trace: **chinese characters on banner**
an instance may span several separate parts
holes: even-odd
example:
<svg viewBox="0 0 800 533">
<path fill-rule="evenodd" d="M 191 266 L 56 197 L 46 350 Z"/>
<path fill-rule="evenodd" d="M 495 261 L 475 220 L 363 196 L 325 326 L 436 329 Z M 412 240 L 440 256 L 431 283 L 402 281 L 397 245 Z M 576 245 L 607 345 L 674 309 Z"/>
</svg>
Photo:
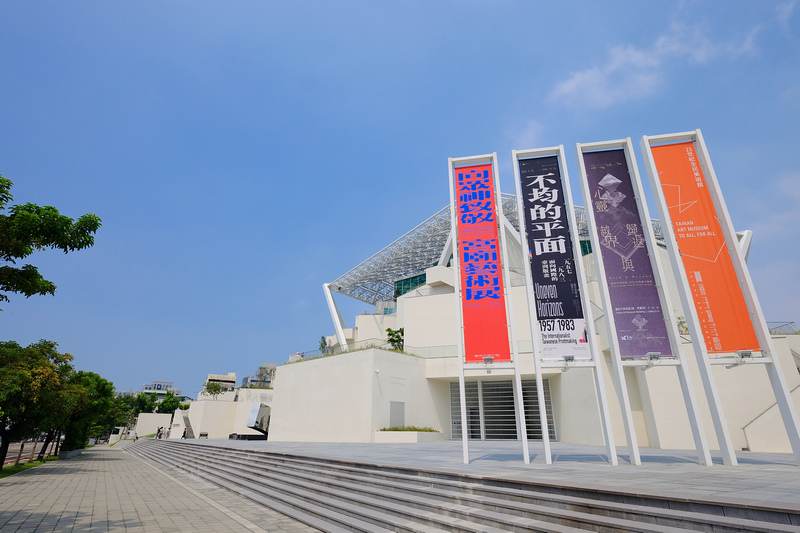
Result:
<svg viewBox="0 0 800 533">
<path fill-rule="evenodd" d="M 569 219 L 557 157 L 550 156 L 538 158 L 519 160 L 519 173 L 534 296 L 545 358 L 560 359 L 568 355 L 586 359 L 590 358 L 585 329 L 585 324 L 569 226 Z"/>
<path fill-rule="evenodd" d="M 633 193 L 633 188 L 624 149 L 613 150 L 583 153 L 583 156 L 591 198 L 587 199 L 595 216 L 597 237 L 600 244 L 609 294 L 622 358 L 644 357 L 648 352 L 660 352 L 662 357 L 673 356 L 643 232 L 641 217 Z"/>
<path fill-rule="evenodd" d="M 458 243 L 462 300 L 465 358 L 465 363 L 482 363 L 485 357 L 492 357 L 494 362 L 507 362 L 511 360 L 508 335 L 504 287 L 501 265 L 501 249 L 498 232 L 498 219 L 495 206 L 495 189 L 491 163 L 479 165 L 455 168 L 455 179 Z"/>
<path fill-rule="evenodd" d="M 653 156 L 681 256 L 688 280 L 708 353 L 723 353 L 741 350 L 760 350 L 759 345 L 727 246 L 692 142 L 686 142 L 652 147 Z"/>
</svg>

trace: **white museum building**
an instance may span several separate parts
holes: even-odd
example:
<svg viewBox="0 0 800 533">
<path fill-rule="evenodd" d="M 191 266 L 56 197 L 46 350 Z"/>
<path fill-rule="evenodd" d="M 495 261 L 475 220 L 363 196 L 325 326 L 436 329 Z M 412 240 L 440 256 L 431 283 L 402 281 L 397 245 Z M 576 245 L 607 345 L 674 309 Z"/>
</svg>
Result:
<svg viewBox="0 0 800 533">
<path fill-rule="evenodd" d="M 336 333 L 327 338 L 329 354 L 277 367 L 269 433 L 270 441 L 369 442 L 416 438 L 378 430 L 395 426 L 431 427 L 439 432 L 438 439 L 462 439 L 458 360 L 459 304 L 456 293 L 456 275 L 451 264 L 453 251 L 449 205 L 338 279 L 323 286 Z M 714 365 L 712 369 L 733 447 L 737 450 L 793 452 L 764 366 L 741 357 L 726 365 Z M 696 447 L 676 368 L 656 360 L 640 366 L 624 367 L 624 380 L 639 446 L 669 449 L 691 449 Z M 592 369 L 567 364 L 560 368 L 542 369 L 550 441 L 557 447 L 558 442 L 603 445 L 605 440 L 598 393 Z M 515 412 L 514 370 L 474 364 L 464 370 L 468 439 L 521 439 Z M 509 290 L 515 326 L 527 435 L 529 439 L 541 439 L 533 354 L 515 195 L 502 195 L 500 203 L 507 222 L 503 227 L 508 244 Z M 584 208 L 574 207 L 599 349 L 614 438 L 618 446 L 626 446 L 623 416 L 615 384 L 596 272 Z M 796 407 L 800 408 L 800 334 L 772 334 L 774 346 Z M 719 449 L 689 335 L 681 334 L 681 345 L 698 402 L 700 417 L 711 449 Z M 375 313 L 356 316 L 354 328 L 344 325 L 332 295 L 344 295 L 375 306 Z M 666 267 L 666 283 L 673 305 L 672 313 L 678 323 L 687 315 L 680 303 L 674 274 Z M 391 350 L 385 329 L 404 329 L 404 351 Z M 652 223 L 662 264 L 669 265 L 661 225 L 654 219 Z M 745 258 L 753 235 L 748 231 L 736 234 Z"/>
</svg>

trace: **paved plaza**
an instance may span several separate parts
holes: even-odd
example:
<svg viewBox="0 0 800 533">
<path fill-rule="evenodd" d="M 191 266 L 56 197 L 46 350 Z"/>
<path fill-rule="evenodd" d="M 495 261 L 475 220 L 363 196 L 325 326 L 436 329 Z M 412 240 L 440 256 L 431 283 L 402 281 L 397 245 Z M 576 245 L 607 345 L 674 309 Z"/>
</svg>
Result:
<svg viewBox="0 0 800 533">
<path fill-rule="evenodd" d="M 317 530 L 252 502 L 245 498 L 175 469 L 167 469 L 144 461 L 124 452 L 127 442 L 113 447 L 97 446 L 70 460 L 51 462 L 0 480 L 0 532 L 85 532 L 90 533 L 112 531 L 149 532 L 250 532 L 255 533 L 284 531 L 313 532 Z"/>
<path fill-rule="evenodd" d="M 532 464 L 524 465 L 520 442 L 470 442 L 470 464 L 463 464 L 461 442 L 450 441 L 415 444 L 282 443 L 258 441 L 204 440 L 182 441 L 188 444 L 234 447 L 436 471 L 467 474 L 490 479 L 516 480 L 638 494 L 800 511 L 800 467 L 796 466 L 792 454 L 738 453 L 739 467 L 722 466 L 718 452 L 712 467 L 699 466 L 693 452 L 642 448 L 642 466 L 627 465 L 625 448 L 619 448 L 621 464 L 613 467 L 605 462 L 604 448 L 553 443 L 553 465 L 544 464 L 539 443 L 531 443 Z M 128 531 L 154 532 L 179 531 L 217 532 L 224 531 L 312 531 L 316 530 L 180 470 L 146 462 L 125 452 L 128 441 L 114 447 L 96 446 L 77 458 L 49 463 L 0 480 L 0 531 L 78 531 L 83 532 Z"/>
</svg>

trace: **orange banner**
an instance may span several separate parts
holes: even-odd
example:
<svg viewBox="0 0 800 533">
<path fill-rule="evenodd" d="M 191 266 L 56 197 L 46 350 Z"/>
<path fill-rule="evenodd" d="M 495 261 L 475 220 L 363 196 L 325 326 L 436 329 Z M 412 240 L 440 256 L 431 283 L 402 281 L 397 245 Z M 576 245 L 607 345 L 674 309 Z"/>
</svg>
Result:
<svg viewBox="0 0 800 533">
<path fill-rule="evenodd" d="M 692 142 L 653 146 L 652 152 L 684 266 L 708 353 L 728 353 L 743 350 L 760 350 L 759 345 L 740 286 L 707 184 Z"/>
</svg>

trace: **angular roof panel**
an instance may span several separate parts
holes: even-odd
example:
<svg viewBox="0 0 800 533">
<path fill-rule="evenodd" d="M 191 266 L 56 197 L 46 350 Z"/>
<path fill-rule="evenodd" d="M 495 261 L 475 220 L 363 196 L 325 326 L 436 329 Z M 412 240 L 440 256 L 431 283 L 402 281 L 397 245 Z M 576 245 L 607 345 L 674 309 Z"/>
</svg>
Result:
<svg viewBox="0 0 800 533">
<path fill-rule="evenodd" d="M 444 248 L 451 230 L 450 209 L 448 205 L 410 231 L 328 285 L 331 290 L 373 305 L 380 301 L 392 301 L 394 297 L 394 282 L 423 273 L 428 268 L 437 264 Z M 509 194 L 501 194 L 503 213 L 515 229 L 519 230 L 517 213 L 516 196 Z M 579 237 L 589 239 L 584 207 L 575 206 Z M 654 220 L 653 226 L 657 239 L 663 240 L 660 223 Z"/>
</svg>

